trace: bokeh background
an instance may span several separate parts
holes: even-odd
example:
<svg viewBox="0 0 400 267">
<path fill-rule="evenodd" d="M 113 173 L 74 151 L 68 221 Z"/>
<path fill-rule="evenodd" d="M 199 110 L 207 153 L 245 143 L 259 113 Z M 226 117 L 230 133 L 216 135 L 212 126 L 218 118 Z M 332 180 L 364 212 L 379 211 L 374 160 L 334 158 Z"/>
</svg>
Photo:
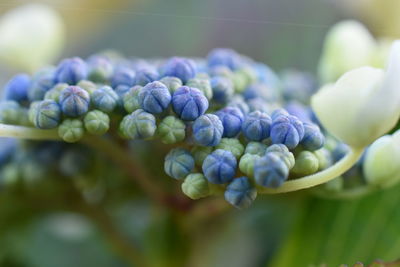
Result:
<svg viewBox="0 0 400 267">
<path fill-rule="evenodd" d="M 67 38 L 61 57 L 77 56 L 86 57 L 95 52 L 106 49 L 114 49 L 128 56 L 137 57 L 168 57 L 174 55 L 204 57 L 213 47 L 230 47 L 270 66 L 278 72 L 288 68 L 295 68 L 315 73 L 326 33 L 332 25 L 341 20 L 350 18 L 362 21 L 376 37 L 400 37 L 400 1 L 393 0 L 200 0 L 48 0 L 38 2 L 48 4 L 60 13 L 66 27 Z M 207 224 L 209 236 L 198 236 L 198 245 L 191 256 L 191 266 L 307 266 L 311 262 L 354 263 L 358 260 L 369 261 L 377 257 L 393 260 L 400 255 L 400 242 L 397 238 L 400 215 L 395 212 L 398 198 L 395 190 L 371 196 L 361 200 L 337 201 L 306 197 L 301 193 L 288 196 L 260 197 L 253 207 L 246 211 L 233 211 Z M 124 262 L 115 257 L 100 231 L 84 217 L 73 213 L 60 212 L 47 214 L 27 223 L 18 217 L 18 209 L 25 213 L 24 199 L 15 199 L 14 206 L 9 206 L 0 194 L 0 265 L 6 267 L 19 266 L 61 267 L 66 266 L 126 266 Z M 146 199 L 139 199 L 114 208 L 110 212 L 126 236 L 151 247 L 149 255 L 165 262 L 182 256 L 186 251 L 169 256 L 166 248 L 177 246 L 184 241 L 172 220 L 164 211 L 151 209 Z M 0 16 L 9 10 L 34 1 L 0 0 Z M 20 70 L 0 62 L 0 81 L 4 81 Z M 1 218 L 10 209 L 16 210 L 16 223 L 11 224 Z M 356 234 L 349 242 L 343 243 L 349 233 Z M 391 228 L 384 236 L 380 231 L 381 227 Z M 352 247 L 358 247 L 357 253 L 349 254 Z M 335 235 L 329 234 L 331 229 L 340 229 Z"/>
</svg>

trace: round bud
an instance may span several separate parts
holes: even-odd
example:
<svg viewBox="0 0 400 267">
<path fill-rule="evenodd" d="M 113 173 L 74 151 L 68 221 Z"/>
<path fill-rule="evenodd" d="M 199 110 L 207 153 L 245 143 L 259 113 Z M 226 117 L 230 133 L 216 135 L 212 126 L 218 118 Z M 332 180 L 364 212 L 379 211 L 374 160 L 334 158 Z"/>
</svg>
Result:
<svg viewBox="0 0 400 267">
<path fill-rule="evenodd" d="M 224 128 L 223 136 L 226 137 L 233 137 L 239 134 L 241 129 L 242 124 L 244 120 L 244 118 L 243 114 L 238 108 L 232 107 L 227 107 L 223 109 L 222 109 L 214 114 L 218 116 L 222 123 Z"/>
<path fill-rule="evenodd" d="M 135 83 L 135 72 L 131 69 L 127 67 L 118 67 L 114 72 L 111 78 L 111 84 L 113 88 L 115 88 L 120 85 L 125 85 L 130 87 L 134 85 Z"/>
<path fill-rule="evenodd" d="M 62 90 L 59 100 L 62 112 L 67 116 L 73 117 L 77 117 L 83 115 L 88 111 L 89 107 L 90 98 L 88 92 L 81 88 L 77 86 L 70 86 Z"/>
<path fill-rule="evenodd" d="M 46 92 L 52 88 L 55 84 L 54 79 L 54 69 L 50 68 L 42 71 L 41 71 L 35 75 L 32 79 L 30 87 L 28 89 L 28 98 L 30 101 L 43 100 L 43 98 Z"/>
<path fill-rule="evenodd" d="M 191 121 L 196 119 L 205 113 L 209 106 L 208 100 L 207 99 L 202 92 L 195 88 L 193 88 L 186 86 L 184 86 L 177 89 L 174 93 L 172 97 L 172 106 L 175 113 L 183 120 Z"/>
<path fill-rule="evenodd" d="M 211 114 L 207 114 L 201 116 L 197 118 L 192 127 L 193 129 L 193 133 L 194 141 L 198 144 L 204 146 L 216 146 L 221 140 L 223 131 L 223 127 L 222 123 L 216 115 Z"/>
<path fill-rule="evenodd" d="M 231 183 L 228 185 L 224 194 L 225 200 L 238 209 L 247 208 L 252 204 L 255 199 L 257 195 L 257 191 L 248 178 L 243 176 L 238 178 L 233 179 Z"/>
<path fill-rule="evenodd" d="M 196 88 L 201 91 L 208 100 L 211 100 L 213 96 L 213 93 L 209 79 L 193 78 L 195 79 L 190 79 L 185 85 L 194 88 Z"/>
<path fill-rule="evenodd" d="M 194 61 L 190 59 L 178 57 L 174 57 L 170 59 L 169 59 L 162 68 L 163 72 L 163 76 L 171 76 L 179 78 L 183 83 L 185 83 L 190 79 L 195 77 L 196 71 L 196 65 Z"/>
<path fill-rule="evenodd" d="M 220 76 L 216 76 L 211 79 L 211 85 L 213 93 L 213 101 L 214 101 L 219 104 L 226 104 L 232 97 L 234 93 L 234 90 L 233 85 L 230 79 Z"/>
<path fill-rule="evenodd" d="M 19 124 L 21 117 L 20 119 L 21 114 L 23 117 L 23 109 L 17 102 L 12 100 L 7 100 L 9 101 L 0 101 L 0 123 L 9 124 Z"/>
<path fill-rule="evenodd" d="M 83 89 L 89 93 L 90 96 L 96 89 L 97 91 L 97 87 L 96 84 L 90 81 L 86 80 L 84 80 L 80 81 L 77 85 L 79 87 Z"/>
<path fill-rule="evenodd" d="M 320 149 L 324 144 L 325 140 L 324 136 L 318 126 L 314 124 L 308 123 L 303 123 L 304 127 L 304 136 L 300 143 L 301 143 L 305 150 L 314 151 Z"/>
<path fill-rule="evenodd" d="M 58 84 L 57 84 L 51 89 L 45 93 L 44 98 L 45 100 L 49 99 L 50 100 L 55 100 L 53 101 L 59 102 L 59 98 L 60 96 L 62 91 L 69 86 L 68 84 L 64 83 L 60 83 Z"/>
<path fill-rule="evenodd" d="M 165 159 L 164 168 L 165 172 L 171 177 L 177 179 L 181 179 L 185 177 L 193 170 L 194 166 L 194 160 L 192 156 L 189 151 L 179 148 L 175 148 L 177 149 L 172 149 L 167 155 Z"/>
<path fill-rule="evenodd" d="M 317 156 L 316 158 L 315 154 L 309 151 L 302 151 L 296 156 L 295 163 L 294 167 L 291 170 L 292 173 L 297 176 L 303 176 L 312 174 L 318 171 L 319 166 L 319 162 Z"/>
<path fill-rule="evenodd" d="M 158 72 L 155 69 L 147 67 L 148 68 L 144 68 L 140 69 L 136 72 L 135 83 L 137 85 L 145 86 L 147 84 L 157 80 L 159 76 Z"/>
<path fill-rule="evenodd" d="M 222 138 L 220 143 L 216 146 L 216 149 L 220 149 L 230 151 L 237 159 L 240 158 L 244 151 L 244 147 L 240 142 L 238 139 L 232 138 Z"/>
<path fill-rule="evenodd" d="M 318 160 L 318 171 L 323 170 L 327 168 L 332 165 L 332 156 L 330 152 L 326 149 L 325 148 L 321 148 L 321 149 L 314 151 L 313 152 L 316 157 Z"/>
<path fill-rule="evenodd" d="M 196 165 L 201 166 L 202 166 L 203 163 L 205 159 L 213 150 L 213 148 L 211 147 L 196 146 L 192 148 L 191 153 L 194 157 Z"/>
<path fill-rule="evenodd" d="M 7 100 L 13 100 L 18 102 L 27 100 L 28 89 L 31 83 L 31 79 L 29 75 L 25 74 L 19 74 L 12 77 L 5 86 L 3 90 L 4 94 L 4 99 Z"/>
<path fill-rule="evenodd" d="M 202 168 L 204 174 L 208 181 L 214 184 L 223 184 L 231 181 L 234 177 L 236 172 L 237 164 L 236 158 L 234 156 L 230 151 L 223 150 L 221 149 L 217 149 L 209 155 L 206 158 L 203 163 Z"/>
<path fill-rule="evenodd" d="M 304 127 L 302 122 L 296 117 L 289 115 L 278 115 L 273 118 L 273 121 L 271 127 L 271 139 L 274 144 L 284 144 L 290 149 L 294 149 L 299 143 L 302 139 L 304 135 Z"/>
<path fill-rule="evenodd" d="M 248 104 L 245 102 L 241 95 L 235 95 L 230 101 L 227 105 L 229 107 L 234 107 L 239 108 L 243 115 L 244 115 L 248 114 L 250 111 Z"/>
<path fill-rule="evenodd" d="M 107 113 L 112 112 L 116 107 L 118 103 L 119 97 L 117 94 L 111 87 L 107 86 L 104 86 L 94 91 L 91 95 L 91 101 L 93 105 L 93 107 Z"/>
<path fill-rule="evenodd" d="M 29 112 L 29 116 L 30 120 L 36 128 L 49 129 L 57 127 L 60 121 L 61 117 L 61 112 L 60 107 L 55 101 L 51 100 L 45 100 L 38 102 L 32 102 Z"/>
<path fill-rule="evenodd" d="M 277 153 L 285 163 L 287 165 L 288 169 L 292 169 L 295 163 L 295 159 L 294 156 L 285 145 L 281 144 L 274 144 L 267 148 L 266 153 Z"/>
<path fill-rule="evenodd" d="M 243 173 L 247 175 L 249 177 L 254 177 L 254 167 L 255 161 L 261 157 L 260 155 L 256 154 L 252 154 L 246 153 L 240 158 L 239 165 L 239 170 Z"/>
<path fill-rule="evenodd" d="M 162 121 L 159 125 L 157 131 L 158 136 L 160 136 L 162 142 L 166 144 L 172 144 L 183 141 L 185 138 L 185 130 L 186 126 L 183 121 L 173 116 L 167 116 L 167 117 L 162 120 Z"/>
<path fill-rule="evenodd" d="M 157 127 L 155 118 L 152 114 L 148 113 L 141 109 L 139 109 L 130 114 L 125 116 L 120 124 L 119 128 L 120 132 L 124 138 L 133 139 L 148 139 L 154 136 Z"/>
<path fill-rule="evenodd" d="M 267 153 L 265 156 L 261 157 L 255 161 L 254 166 L 254 177 L 257 184 L 266 187 L 276 188 L 282 185 L 288 177 L 289 173 L 289 169 L 281 158 L 275 153 Z"/>
<path fill-rule="evenodd" d="M 96 83 L 107 83 L 112 75 L 113 73 L 113 66 L 111 62 L 107 57 L 99 55 L 95 55 L 90 57 L 87 61 L 89 70 L 88 75 L 89 80 L 90 80 Z"/>
<path fill-rule="evenodd" d="M 163 78 L 159 81 L 161 82 L 167 87 L 171 94 L 173 94 L 177 89 L 183 85 L 182 81 L 178 78 L 176 77 L 168 76 Z"/>
<path fill-rule="evenodd" d="M 247 115 L 242 125 L 242 132 L 246 138 L 252 141 L 261 141 L 269 137 L 270 135 L 270 130 L 272 121 L 271 120 L 267 113 L 262 112 L 258 111 L 253 111 Z"/>
<path fill-rule="evenodd" d="M 259 142 L 249 142 L 246 147 L 245 152 L 246 153 L 262 156 L 266 153 L 267 147 L 267 145 L 263 143 Z"/>
<path fill-rule="evenodd" d="M 94 110 L 87 113 L 84 118 L 84 125 L 86 130 L 91 134 L 98 135 L 102 135 L 106 133 L 109 129 L 110 125 L 110 120 L 109 116 L 105 113 L 99 110 Z"/>
<path fill-rule="evenodd" d="M 58 128 L 58 134 L 62 140 L 63 139 L 65 142 L 72 143 L 76 142 L 80 140 L 81 140 L 84 135 L 84 130 L 82 121 L 78 119 L 65 119 L 60 125 Z"/>
<path fill-rule="evenodd" d="M 167 109 L 171 101 L 171 95 L 167 87 L 161 82 L 155 81 L 148 84 L 141 89 L 139 93 L 139 101 L 141 108 L 147 112 L 151 113 L 156 114 L 160 113 Z"/>
<path fill-rule="evenodd" d="M 208 65 L 209 67 L 218 66 L 225 66 L 232 70 L 238 69 L 241 64 L 240 56 L 238 53 L 231 49 L 223 48 L 218 48 L 213 50 L 208 54 L 207 59 Z"/>
<path fill-rule="evenodd" d="M 143 88 L 140 86 L 135 86 L 131 88 L 130 88 L 128 92 L 124 95 L 123 100 L 124 107 L 127 112 L 130 113 L 131 113 L 136 110 L 141 108 L 140 105 L 139 100 L 139 96 L 140 90 Z"/>
<path fill-rule="evenodd" d="M 183 193 L 190 198 L 195 200 L 198 199 L 208 196 L 210 193 L 209 185 L 207 179 L 200 173 L 192 173 L 194 174 L 189 174 L 185 179 L 181 186 Z"/>
<path fill-rule="evenodd" d="M 65 59 L 62 61 L 60 63 L 56 68 L 54 78 L 56 83 L 66 83 L 70 85 L 75 85 L 80 81 L 86 79 L 88 74 L 88 69 L 87 65 L 82 59 L 78 57 L 74 57 L 74 58 Z"/>
</svg>

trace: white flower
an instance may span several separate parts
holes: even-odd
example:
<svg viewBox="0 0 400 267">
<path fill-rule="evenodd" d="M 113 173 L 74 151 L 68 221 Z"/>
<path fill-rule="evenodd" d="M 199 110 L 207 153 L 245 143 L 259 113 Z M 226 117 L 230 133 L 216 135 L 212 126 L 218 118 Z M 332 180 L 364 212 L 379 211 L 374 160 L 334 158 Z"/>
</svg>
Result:
<svg viewBox="0 0 400 267">
<path fill-rule="evenodd" d="M 65 32 L 64 25 L 59 15 L 52 9 L 46 5 L 38 4 L 29 4 L 12 10 L 5 14 L 0 19 L 0 60 L 6 63 L 28 71 L 33 71 L 40 67 L 51 63 L 58 56 L 62 49 L 65 37 Z"/>
<path fill-rule="evenodd" d="M 323 125 L 329 132 L 349 145 L 358 148 L 365 147 L 394 127 L 399 119 L 400 111 L 400 41 L 396 41 L 392 46 L 386 71 L 370 67 L 364 67 L 353 70 L 346 73 L 334 84 L 328 85 L 324 87 L 312 97 L 311 104 L 317 116 Z"/>
</svg>

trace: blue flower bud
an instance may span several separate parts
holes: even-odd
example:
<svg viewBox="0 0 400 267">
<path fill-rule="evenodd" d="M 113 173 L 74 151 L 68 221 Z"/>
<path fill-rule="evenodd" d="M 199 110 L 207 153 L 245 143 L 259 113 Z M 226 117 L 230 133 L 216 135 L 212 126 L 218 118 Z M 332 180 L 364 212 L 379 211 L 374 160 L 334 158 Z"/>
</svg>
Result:
<svg viewBox="0 0 400 267">
<path fill-rule="evenodd" d="M 279 117 L 280 116 L 287 116 L 290 114 L 284 109 L 280 108 L 275 110 L 271 113 L 271 117 L 273 120 Z"/>
<path fill-rule="evenodd" d="M 227 67 L 231 69 L 232 70 L 238 69 L 241 64 L 241 61 L 240 56 L 238 53 L 231 49 L 223 48 L 218 48 L 213 50 L 208 54 L 207 58 L 208 66 L 210 67 L 222 65 Z"/>
<path fill-rule="evenodd" d="M 249 142 L 246 147 L 245 152 L 246 153 L 262 156 L 266 153 L 267 147 L 267 145 L 263 143 L 257 142 Z"/>
<path fill-rule="evenodd" d="M 111 87 L 107 86 L 104 86 L 94 91 L 91 96 L 91 101 L 94 107 L 95 108 L 107 113 L 112 112 L 116 107 L 118 103 L 119 97 L 117 94 Z"/>
<path fill-rule="evenodd" d="M 227 187 L 224 196 L 226 201 L 228 202 L 238 209 L 247 208 L 250 206 L 255 199 L 257 195 L 257 191 L 255 187 L 251 183 L 251 182 L 248 178 L 243 176 L 244 177 L 235 178 Z"/>
<path fill-rule="evenodd" d="M 244 116 L 250 112 L 250 109 L 248 105 L 244 100 L 242 96 L 238 95 L 235 95 L 230 101 L 227 105 L 227 106 L 232 107 L 236 107 L 240 109 Z"/>
<path fill-rule="evenodd" d="M 157 131 L 158 136 L 160 136 L 162 142 L 166 144 L 172 144 L 183 141 L 185 138 L 186 132 L 185 130 L 186 126 L 183 121 L 173 116 L 166 116 L 159 125 Z"/>
<path fill-rule="evenodd" d="M 110 126 L 110 120 L 109 116 L 105 113 L 99 110 L 92 110 L 85 115 L 84 120 L 84 125 L 86 130 L 90 133 L 96 135 L 101 135 L 105 134 L 108 130 Z"/>
<path fill-rule="evenodd" d="M 67 116 L 73 117 L 77 117 L 86 113 L 89 107 L 90 99 L 88 92 L 81 88 L 77 86 L 69 86 L 62 91 L 59 100 L 61 107 L 62 112 Z"/>
<path fill-rule="evenodd" d="M 177 149 L 172 149 L 167 155 L 165 159 L 164 168 L 165 172 L 171 177 L 177 179 L 181 179 L 186 177 L 194 168 L 194 160 L 192 156 L 189 151 L 179 148 L 175 148 Z"/>
<path fill-rule="evenodd" d="M 162 112 L 167 109 L 171 101 L 171 95 L 167 87 L 161 82 L 155 81 L 148 84 L 141 89 L 139 93 L 139 102 L 142 109 L 150 113 L 156 114 Z"/>
<path fill-rule="evenodd" d="M 306 150 L 313 151 L 320 149 L 324 144 L 325 140 L 324 136 L 318 126 L 314 124 L 308 123 L 303 123 L 304 127 L 304 136 L 300 143 Z"/>
<path fill-rule="evenodd" d="M 35 127 L 43 129 L 49 129 L 57 127 L 60 121 L 61 117 L 61 112 L 60 107 L 55 101 L 51 100 L 42 100 L 44 101 L 36 102 L 32 103 L 30 110 L 31 116 L 30 114 L 31 121 Z"/>
<path fill-rule="evenodd" d="M 31 77 L 26 74 L 18 74 L 13 77 L 5 86 L 3 90 L 4 92 L 4 99 L 7 100 L 13 100 L 19 102 L 27 100 L 28 88 L 30 87 L 31 81 Z"/>
<path fill-rule="evenodd" d="M 196 74 L 196 65 L 194 61 L 190 59 L 178 57 L 174 57 L 170 59 L 169 59 L 162 68 L 163 72 L 163 76 L 171 76 L 179 78 L 184 83 L 185 83 L 190 79 L 194 78 Z"/>
<path fill-rule="evenodd" d="M 282 159 L 275 153 L 267 153 L 266 155 L 256 160 L 254 166 L 254 176 L 256 183 L 262 186 L 267 187 L 276 188 L 282 185 L 287 178 L 288 178 L 289 172 L 288 168 Z"/>
<path fill-rule="evenodd" d="M 233 107 L 227 107 L 215 113 L 218 116 L 222 123 L 224 128 L 223 136 L 226 137 L 233 137 L 239 134 L 244 120 L 244 116 L 242 112 L 237 108 Z"/>
<path fill-rule="evenodd" d="M 42 71 L 35 75 L 32 79 L 31 84 L 28 90 L 28 98 L 30 101 L 43 100 L 43 98 L 46 92 L 50 90 L 56 83 L 54 81 L 54 69 L 50 68 Z"/>
<path fill-rule="evenodd" d="M 220 76 L 216 76 L 211 79 L 211 85 L 213 92 L 213 99 L 216 103 L 221 104 L 226 104 L 232 97 L 234 93 L 234 90 L 233 85 L 230 79 Z"/>
<path fill-rule="evenodd" d="M 273 103 L 267 102 L 264 100 L 260 98 L 255 98 L 247 101 L 248 106 L 250 110 L 250 112 L 257 111 L 259 111 L 270 114 L 274 109 L 278 108 L 277 107 L 276 103 Z"/>
<path fill-rule="evenodd" d="M 114 72 L 111 78 L 111 84 L 113 88 L 115 88 L 120 85 L 125 85 L 130 87 L 134 85 L 135 83 L 135 71 L 127 67 L 118 67 Z"/>
<path fill-rule="evenodd" d="M 250 140 L 253 141 L 261 141 L 269 137 L 270 135 L 270 130 L 272 121 L 268 114 L 263 112 L 257 111 L 253 111 L 247 115 L 242 125 L 242 131 L 245 137 Z"/>
<path fill-rule="evenodd" d="M 86 79 L 88 74 L 88 69 L 87 65 L 82 59 L 78 57 L 77 57 L 65 59 L 64 60 L 60 62 L 56 69 L 54 78 L 56 83 L 66 83 L 70 85 L 75 85 L 80 81 Z"/>
<path fill-rule="evenodd" d="M 178 78 L 176 77 L 168 76 L 163 78 L 159 81 L 161 82 L 165 85 L 166 85 L 171 94 L 172 94 L 179 88 L 183 85 L 182 81 Z"/>
<path fill-rule="evenodd" d="M 200 173 L 192 173 L 194 174 L 189 174 L 185 179 L 181 187 L 184 194 L 190 198 L 195 200 L 198 199 L 208 196 L 210 192 L 210 190 L 208 182 L 204 175 Z"/>
<path fill-rule="evenodd" d="M 156 120 L 153 114 L 148 113 L 141 109 L 139 109 L 130 114 L 125 116 L 120 124 L 119 128 L 120 132 L 124 138 L 133 139 L 147 139 L 153 137 L 157 128 L 156 124 Z"/>
<path fill-rule="evenodd" d="M 334 162 L 336 162 L 343 158 L 349 151 L 350 150 L 349 146 L 343 143 L 340 143 L 333 149 L 332 154 L 332 158 Z"/>
<path fill-rule="evenodd" d="M 271 127 L 271 139 L 274 144 L 280 144 L 278 143 L 284 144 L 290 149 L 294 149 L 299 143 L 302 139 L 304 135 L 304 127 L 302 122 L 296 117 L 289 115 L 279 115 L 274 117 Z"/>
<path fill-rule="evenodd" d="M 89 80 L 90 80 L 96 83 L 107 83 L 112 75 L 113 73 L 113 66 L 111 62 L 107 57 L 99 55 L 95 55 L 90 57 L 87 61 L 89 70 L 88 75 Z"/>
<path fill-rule="evenodd" d="M 237 159 L 240 158 L 244 151 L 244 147 L 240 142 L 238 139 L 232 138 L 222 138 L 220 143 L 216 146 L 216 149 L 220 149 L 228 151 L 230 151 Z"/>
<path fill-rule="evenodd" d="M 193 129 L 193 136 L 196 143 L 203 146 L 216 146 L 221 140 L 223 131 L 223 127 L 222 123 L 216 115 L 211 114 L 207 114 L 201 116 L 197 118 L 192 127 Z"/>
<path fill-rule="evenodd" d="M 285 110 L 291 115 L 295 116 L 301 120 L 302 122 L 306 122 L 311 123 L 313 119 L 314 114 L 309 106 L 306 106 L 296 101 L 292 101 L 286 105 L 285 106 Z"/>
<path fill-rule="evenodd" d="M 258 98 L 260 98 L 266 101 L 276 101 L 276 97 L 273 93 L 277 90 L 273 88 L 270 88 L 264 84 L 262 83 L 256 83 L 247 87 L 242 94 L 246 101 L 247 100 Z"/>
<path fill-rule="evenodd" d="M 211 86 L 210 80 L 209 79 L 193 78 L 195 79 L 190 79 L 186 84 L 186 86 L 199 89 L 204 95 L 208 100 L 211 100 L 213 96 L 213 92 Z"/>
<path fill-rule="evenodd" d="M 196 119 L 205 113 L 209 106 L 208 100 L 207 99 L 202 92 L 195 88 L 193 88 L 186 86 L 178 88 L 175 92 L 172 97 L 172 106 L 174 111 L 182 120 L 191 121 Z"/>
<path fill-rule="evenodd" d="M 191 152 L 194 157 L 196 165 L 201 166 L 202 166 L 203 163 L 205 159 L 213 150 L 213 148 L 212 147 L 194 146 L 191 151 Z"/>
<path fill-rule="evenodd" d="M 139 69 L 136 73 L 135 84 L 138 85 L 144 86 L 147 85 L 147 84 L 157 80 L 159 76 L 158 72 L 155 69 L 151 68 L 141 68 L 143 69 Z"/>
<path fill-rule="evenodd" d="M 65 142 L 72 143 L 79 141 L 84 135 L 84 129 L 82 121 L 78 119 L 65 119 L 60 125 L 58 128 L 58 134 Z"/>
<path fill-rule="evenodd" d="M 141 86 L 135 86 L 131 88 L 130 88 L 128 92 L 124 95 L 123 100 L 124 107 L 127 112 L 130 113 L 131 113 L 136 110 L 141 108 L 139 101 L 139 94 L 142 88 Z"/>
<path fill-rule="evenodd" d="M 293 153 L 289 151 L 289 149 L 283 144 L 276 144 L 272 145 L 266 149 L 266 153 L 277 153 L 278 156 L 284 161 L 287 166 L 289 170 L 292 169 L 295 164 L 295 159 Z"/>
<path fill-rule="evenodd" d="M 226 151 L 221 149 L 217 149 L 209 155 L 206 158 L 203 163 L 202 168 L 204 174 L 207 179 L 210 183 L 217 184 L 223 184 L 231 181 L 234 177 L 236 172 L 237 164 L 236 158 L 234 156 L 230 151 Z"/>
</svg>

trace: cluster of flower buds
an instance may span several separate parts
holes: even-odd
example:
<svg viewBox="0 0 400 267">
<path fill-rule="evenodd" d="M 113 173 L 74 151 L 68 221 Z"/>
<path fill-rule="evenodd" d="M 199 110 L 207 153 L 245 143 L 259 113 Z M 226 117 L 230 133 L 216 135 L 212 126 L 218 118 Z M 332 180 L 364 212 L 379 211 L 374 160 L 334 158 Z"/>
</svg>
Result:
<svg viewBox="0 0 400 267">
<path fill-rule="evenodd" d="M 323 148 L 325 139 L 307 103 L 315 88 L 315 84 L 311 77 L 294 71 L 288 72 L 281 79 L 266 65 L 252 60 L 229 49 L 215 49 L 204 59 L 175 57 L 164 60 L 149 60 L 127 59 L 113 55 L 96 54 L 86 60 L 76 57 L 63 60 L 56 66 L 41 70 L 31 77 L 25 74 L 16 75 L 4 87 L 4 99 L 0 104 L 0 123 L 29 126 L 44 129 L 57 129 L 60 139 L 70 143 L 77 142 L 86 135 L 104 135 L 114 131 L 127 140 L 143 139 L 148 140 L 158 138 L 164 144 L 172 145 L 172 149 L 165 157 L 165 171 L 169 176 L 182 181 L 182 192 L 195 200 L 212 194 L 224 194 L 226 200 L 237 208 L 248 207 L 255 198 L 259 187 L 277 188 L 287 180 L 315 173 L 329 166 L 331 154 Z"/>
</svg>

